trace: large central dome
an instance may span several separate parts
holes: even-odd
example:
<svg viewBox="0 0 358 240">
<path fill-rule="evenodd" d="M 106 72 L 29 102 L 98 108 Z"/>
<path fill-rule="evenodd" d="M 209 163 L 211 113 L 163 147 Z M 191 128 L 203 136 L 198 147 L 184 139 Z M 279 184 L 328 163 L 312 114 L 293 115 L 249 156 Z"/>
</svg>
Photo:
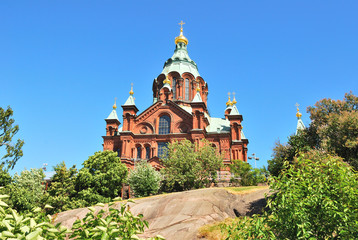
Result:
<svg viewBox="0 0 358 240">
<path fill-rule="evenodd" d="M 200 76 L 196 63 L 189 57 L 187 49 L 187 45 L 188 41 L 183 34 L 183 30 L 181 28 L 181 32 L 179 36 L 175 39 L 176 47 L 176 48 L 172 57 L 167 60 L 164 65 L 162 73 L 166 75 L 172 71 L 177 72 L 181 75 L 186 72 L 193 74 L 195 78 L 199 76 Z"/>
</svg>

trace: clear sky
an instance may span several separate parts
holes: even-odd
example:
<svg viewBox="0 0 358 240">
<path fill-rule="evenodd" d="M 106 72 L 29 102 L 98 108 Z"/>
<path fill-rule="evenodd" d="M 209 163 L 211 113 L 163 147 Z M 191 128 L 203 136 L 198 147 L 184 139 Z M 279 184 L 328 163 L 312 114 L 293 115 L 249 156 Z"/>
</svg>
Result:
<svg viewBox="0 0 358 240">
<path fill-rule="evenodd" d="M 105 133 L 105 119 L 111 111 L 115 96 L 119 105 L 123 104 L 129 95 L 130 83 L 133 82 L 137 107 L 142 111 L 152 104 L 152 81 L 161 73 L 164 62 L 172 55 L 175 47 L 174 39 L 179 33 L 179 21 L 184 20 L 184 34 L 189 40 L 188 50 L 190 56 L 197 64 L 201 75 L 209 86 L 209 109 L 212 117 L 223 117 L 228 92 L 236 92 L 237 106 L 244 119 L 243 123 L 245 135 L 249 139 L 248 154 L 256 153 L 260 160 L 256 166 L 266 165 L 271 156 L 275 141 L 286 142 L 288 136 L 295 132 L 297 122 L 295 104 L 299 102 L 305 125 L 310 123 L 306 108 L 322 98 L 342 99 L 346 92 L 358 93 L 358 1 L 197 1 L 0 1 L 0 106 L 4 108 L 9 105 L 13 108 L 15 121 L 21 127 L 17 137 L 24 139 L 24 157 L 19 160 L 13 172 L 31 168 L 38 168 L 48 162 L 49 169 L 63 160 L 69 166 L 76 164 L 78 168 L 89 156 L 102 149 L 102 137 Z M 118 116 L 123 115 L 119 106 Z"/>
</svg>

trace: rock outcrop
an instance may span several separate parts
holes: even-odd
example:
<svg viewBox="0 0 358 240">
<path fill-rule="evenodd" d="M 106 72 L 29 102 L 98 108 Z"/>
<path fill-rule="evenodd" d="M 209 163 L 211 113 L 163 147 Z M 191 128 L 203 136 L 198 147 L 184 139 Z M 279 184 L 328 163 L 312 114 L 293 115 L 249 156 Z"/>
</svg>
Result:
<svg viewBox="0 0 358 240">
<path fill-rule="evenodd" d="M 149 227 L 141 237 L 151 237 L 159 234 L 170 240 L 196 239 L 197 229 L 203 225 L 222 220 L 229 217 L 243 216 L 249 214 L 253 208 L 252 204 L 258 202 L 264 198 L 264 194 L 269 192 L 267 188 L 254 191 L 244 194 L 233 194 L 224 189 L 216 188 L 209 188 L 156 196 L 135 200 L 135 203 L 129 203 L 132 214 L 143 214 L 145 220 L 149 221 Z M 83 218 L 88 212 L 88 208 L 81 208 L 60 213 L 57 217 L 57 221 L 70 228 L 77 218 Z"/>
</svg>

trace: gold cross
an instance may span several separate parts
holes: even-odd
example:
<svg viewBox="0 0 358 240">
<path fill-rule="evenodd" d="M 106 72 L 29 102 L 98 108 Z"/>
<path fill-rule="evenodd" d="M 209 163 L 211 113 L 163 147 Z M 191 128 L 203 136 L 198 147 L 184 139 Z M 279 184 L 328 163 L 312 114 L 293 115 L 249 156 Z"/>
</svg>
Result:
<svg viewBox="0 0 358 240">
<path fill-rule="evenodd" d="M 182 21 L 178 24 L 181 25 L 181 29 L 183 29 L 183 25 L 186 24 Z"/>
<path fill-rule="evenodd" d="M 298 108 L 300 106 L 297 102 L 295 106 Z"/>
<path fill-rule="evenodd" d="M 237 93 L 234 92 L 232 93 L 235 98 L 235 94 Z"/>
</svg>

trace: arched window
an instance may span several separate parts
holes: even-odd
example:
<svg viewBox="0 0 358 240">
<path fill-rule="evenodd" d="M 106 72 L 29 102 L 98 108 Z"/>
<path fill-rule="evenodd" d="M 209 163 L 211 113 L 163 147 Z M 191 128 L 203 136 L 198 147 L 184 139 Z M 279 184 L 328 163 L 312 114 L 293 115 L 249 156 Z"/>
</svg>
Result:
<svg viewBox="0 0 358 240">
<path fill-rule="evenodd" d="M 168 143 L 166 142 L 158 142 L 158 156 L 159 158 L 163 157 L 164 152 L 165 154 L 165 150 L 167 147 Z"/>
<path fill-rule="evenodd" d="M 185 80 L 185 100 L 188 101 L 189 99 L 189 80 L 187 77 Z"/>
<path fill-rule="evenodd" d="M 145 147 L 146 151 L 146 159 L 150 159 L 150 146 L 147 146 Z"/>
<path fill-rule="evenodd" d="M 173 99 L 176 99 L 176 79 L 174 76 L 172 83 L 173 95 Z"/>
<path fill-rule="evenodd" d="M 159 134 L 169 134 L 170 132 L 170 117 L 166 115 L 165 115 L 161 117 L 160 116 L 159 123 Z"/>
<path fill-rule="evenodd" d="M 141 159 L 141 148 L 139 145 L 137 148 L 137 159 Z"/>
</svg>

